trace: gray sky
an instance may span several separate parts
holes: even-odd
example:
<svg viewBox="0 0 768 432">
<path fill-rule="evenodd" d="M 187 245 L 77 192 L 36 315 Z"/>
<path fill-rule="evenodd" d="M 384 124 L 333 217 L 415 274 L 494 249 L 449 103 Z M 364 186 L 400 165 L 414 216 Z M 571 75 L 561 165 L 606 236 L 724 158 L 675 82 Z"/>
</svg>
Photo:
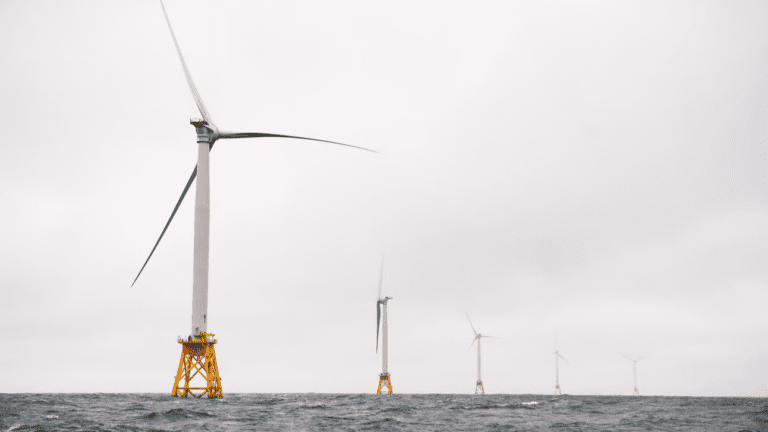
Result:
<svg viewBox="0 0 768 432">
<path fill-rule="evenodd" d="M 641 395 L 768 395 L 765 305 L 768 301 L 768 197 L 765 177 L 768 98 L 768 5 L 764 2 L 413 2 L 365 4 L 358 2 L 169 2 L 166 6 L 190 70 L 216 124 L 222 129 L 291 134 L 341 141 L 382 151 L 385 156 L 316 143 L 273 139 L 221 141 L 212 152 L 209 328 L 221 342 L 216 347 L 224 392 L 375 392 L 381 359 L 375 352 L 375 301 L 380 255 L 386 254 L 385 294 L 390 295 L 390 369 L 396 393 L 473 392 L 476 369 L 467 311 L 480 331 L 500 337 L 483 341 L 483 379 L 488 393 L 551 393 L 554 387 L 554 343 L 571 364 L 560 367 L 561 388 L 570 394 L 632 394 L 632 364 L 618 353 L 646 357 L 637 366 Z M 0 343 L 9 354 L 0 392 L 170 392 L 181 352 L 175 338 L 190 331 L 193 201 L 190 194 L 136 286 L 129 287 L 160 232 L 196 161 L 195 132 L 188 119 L 198 116 L 158 2 L 1 2 L 0 10 L 0 108 L 5 146 L 0 168 Z"/>
</svg>

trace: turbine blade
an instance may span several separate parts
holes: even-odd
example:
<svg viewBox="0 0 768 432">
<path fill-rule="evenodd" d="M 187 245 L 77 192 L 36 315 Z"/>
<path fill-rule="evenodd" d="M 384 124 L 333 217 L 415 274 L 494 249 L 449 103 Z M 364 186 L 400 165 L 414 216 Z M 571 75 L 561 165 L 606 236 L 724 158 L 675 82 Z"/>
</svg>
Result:
<svg viewBox="0 0 768 432">
<path fill-rule="evenodd" d="M 477 336 L 477 332 L 475 330 L 470 318 L 469 317 L 467 313 L 466 315 L 472 328 L 473 332 L 475 335 L 476 336 Z"/>
<path fill-rule="evenodd" d="M 180 59 L 183 70 L 194 100 L 203 119 L 209 124 L 213 123 L 211 118 L 206 109 L 193 81 L 184 59 L 178 43 L 174 33 L 172 27 L 162 0 L 160 0 L 161 5 L 176 49 Z"/>
<path fill-rule="evenodd" d="M 278 134 L 251 132 L 220 132 L 219 138 L 222 139 L 249 138 L 268 138 L 272 137 L 277 138 L 289 138 L 306 140 L 329 143 L 363 150 L 380 154 L 379 152 L 365 148 L 357 146 L 336 142 L 326 140 L 303 137 Z"/>
<path fill-rule="evenodd" d="M 627 355 L 621 352 L 619 353 L 626 358 L 631 361 L 636 361 Z"/>
<path fill-rule="evenodd" d="M 193 171 L 182 193 L 173 210 L 171 215 L 161 233 L 159 237 L 142 267 L 133 282 L 131 288 L 135 283 L 140 275 L 159 244 L 170 224 L 197 174 L 197 165 Z"/>
<path fill-rule="evenodd" d="M 159 244 L 170 224 L 189 189 L 197 174 L 197 167 L 196 165 L 172 212 L 168 220 L 152 250 L 149 255 L 141 269 L 134 280 L 131 286 L 132 287 L 135 283 L 140 275 Z M 209 151 L 212 151 L 213 143 L 209 147 Z"/>
<path fill-rule="evenodd" d="M 570 364 L 561 354 L 557 353 L 558 356 L 562 359 L 568 364 Z"/>
<path fill-rule="evenodd" d="M 472 347 L 473 346 L 475 341 L 478 338 L 474 338 L 471 344 L 465 353 L 469 352 L 469 351 Z"/>
<path fill-rule="evenodd" d="M 376 339 L 376 352 L 378 352 L 379 331 L 380 325 L 380 317 L 381 313 L 380 308 L 381 302 L 377 300 L 377 321 L 376 328 L 377 332 Z"/>
</svg>

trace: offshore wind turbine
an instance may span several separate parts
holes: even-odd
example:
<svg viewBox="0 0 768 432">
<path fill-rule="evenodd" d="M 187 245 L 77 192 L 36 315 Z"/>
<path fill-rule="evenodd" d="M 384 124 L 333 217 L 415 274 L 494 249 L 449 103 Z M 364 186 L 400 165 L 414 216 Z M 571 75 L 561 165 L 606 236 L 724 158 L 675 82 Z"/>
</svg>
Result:
<svg viewBox="0 0 768 432">
<path fill-rule="evenodd" d="M 644 358 L 642 358 L 634 359 L 623 353 L 619 353 L 621 354 L 626 358 L 632 361 L 633 363 L 634 388 L 633 393 L 634 396 L 638 396 L 640 395 L 637 387 L 637 382 L 636 363 Z"/>
<path fill-rule="evenodd" d="M 209 153 L 218 139 L 257 138 L 290 138 L 316 141 L 360 149 L 377 153 L 369 149 L 331 141 L 287 135 L 256 132 L 237 132 L 221 131 L 214 123 L 194 83 L 179 46 L 162 0 L 159 0 L 189 87 L 202 119 L 193 119 L 189 121 L 196 128 L 198 162 L 159 237 L 148 257 L 132 284 L 135 284 L 168 228 L 192 183 L 197 178 L 195 201 L 193 275 L 193 296 L 191 334 L 185 339 L 179 337 L 178 342 L 183 345 L 181 358 L 172 392 L 172 396 L 222 397 L 223 393 L 215 355 L 213 334 L 207 331 L 210 205 L 210 184 Z M 190 387 L 190 381 L 199 374 L 206 382 L 206 387 Z M 183 377 L 184 383 L 181 387 L 179 384 Z M 196 395 L 194 390 L 202 390 Z"/>
<path fill-rule="evenodd" d="M 477 380 L 475 390 L 475 394 L 484 394 L 484 388 L 481 376 L 481 338 L 494 337 L 494 336 L 483 335 L 476 332 L 470 318 L 467 313 L 467 317 L 469 321 L 475 336 L 467 352 L 471 349 L 476 340 L 477 342 Z"/>
<path fill-rule="evenodd" d="M 387 308 L 387 301 L 393 297 L 386 297 L 382 298 L 383 276 L 383 258 L 382 260 L 380 271 L 379 287 L 377 299 L 377 322 L 376 327 L 377 331 L 376 342 L 376 350 L 378 353 L 379 330 L 381 322 L 382 336 L 382 369 L 377 390 L 377 394 L 381 394 L 382 384 L 388 389 L 388 394 L 392 394 L 393 390 L 390 377 L 388 370 L 388 331 Z M 382 316 L 382 304 L 383 306 L 383 320 L 381 320 Z"/>
<path fill-rule="evenodd" d="M 559 358 L 562 358 L 565 362 L 569 364 L 565 358 L 561 355 L 557 349 L 555 344 L 556 349 L 554 353 L 556 362 L 556 378 L 555 395 L 562 395 L 561 390 L 559 384 Z"/>
</svg>

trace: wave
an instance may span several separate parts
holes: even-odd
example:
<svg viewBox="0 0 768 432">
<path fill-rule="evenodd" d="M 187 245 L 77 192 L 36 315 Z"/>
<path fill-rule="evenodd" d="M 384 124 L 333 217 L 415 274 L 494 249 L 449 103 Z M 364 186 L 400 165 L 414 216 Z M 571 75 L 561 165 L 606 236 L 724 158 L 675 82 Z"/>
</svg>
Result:
<svg viewBox="0 0 768 432">
<path fill-rule="evenodd" d="M 468 406 L 459 406 L 451 408 L 458 411 L 458 409 L 465 410 L 474 410 L 497 409 L 535 409 L 538 402 L 528 403 L 523 402 L 521 403 L 499 404 L 487 404 Z"/>
<path fill-rule="evenodd" d="M 147 419 L 163 418 L 168 419 L 180 419 L 182 418 L 187 419 L 191 418 L 194 419 L 202 417 L 215 417 L 215 415 L 203 412 L 198 412 L 181 408 L 177 408 L 161 413 L 152 412 L 140 418 Z"/>
<path fill-rule="evenodd" d="M 320 404 L 315 404 L 317 405 L 306 405 L 298 407 L 301 409 L 324 409 L 328 408 L 324 405 Z"/>
<path fill-rule="evenodd" d="M 575 421 L 577 422 L 569 423 L 555 422 L 550 425 L 550 428 L 581 428 L 587 426 L 588 426 L 588 424 L 583 422 Z"/>
</svg>

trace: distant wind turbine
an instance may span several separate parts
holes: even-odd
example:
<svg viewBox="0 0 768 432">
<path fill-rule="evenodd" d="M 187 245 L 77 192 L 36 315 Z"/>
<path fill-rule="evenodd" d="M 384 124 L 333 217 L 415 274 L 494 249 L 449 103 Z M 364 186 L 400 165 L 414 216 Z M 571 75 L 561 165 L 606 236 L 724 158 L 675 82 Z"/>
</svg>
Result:
<svg viewBox="0 0 768 432">
<path fill-rule="evenodd" d="M 636 363 L 639 361 L 643 359 L 643 357 L 638 358 L 634 359 L 623 353 L 619 353 L 623 356 L 629 360 L 631 360 L 633 363 L 634 386 L 633 396 L 638 396 L 640 395 L 637 387 L 637 382 Z"/>
<path fill-rule="evenodd" d="M 559 358 L 561 358 L 568 364 L 569 364 L 567 360 L 561 355 L 557 349 L 555 344 L 556 349 L 554 353 L 556 361 L 556 378 L 555 395 L 562 395 L 561 390 L 559 384 Z"/>
<path fill-rule="evenodd" d="M 387 308 L 387 301 L 393 297 L 386 297 L 382 298 L 383 276 L 383 269 L 384 263 L 382 258 L 380 271 L 380 275 L 377 305 L 377 322 L 376 327 L 377 331 L 376 342 L 376 350 L 378 353 L 379 330 L 381 322 L 382 336 L 382 369 L 377 390 L 377 394 L 381 394 L 382 384 L 388 389 L 388 394 L 392 394 L 393 390 L 390 377 L 388 370 L 388 331 Z M 383 306 L 383 320 L 381 320 L 382 316 L 382 304 Z"/>
<path fill-rule="evenodd" d="M 467 313 L 467 317 L 472 328 L 473 332 L 475 336 L 467 352 L 471 349 L 476 340 L 477 342 L 477 380 L 475 390 L 475 394 L 484 394 L 484 388 L 481 376 L 481 338 L 485 338 L 489 337 L 493 338 L 494 336 L 483 335 L 476 332 L 470 318 Z"/>
<path fill-rule="evenodd" d="M 183 344 L 182 355 L 173 389 L 172 395 L 185 397 L 190 394 L 197 397 L 206 395 L 210 398 L 223 396 L 220 379 L 213 345 L 217 342 L 211 333 L 207 333 L 210 203 L 209 168 L 209 153 L 217 139 L 256 138 L 290 138 L 316 141 L 360 149 L 377 153 L 369 149 L 331 141 L 287 135 L 256 132 L 235 132 L 221 131 L 213 122 L 193 81 L 174 33 L 162 0 L 160 3 L 189 87 L 202 119 L 193 119 L 189 122 L 195 126 L 197 135 L 198 161 L 171 214 L 152 250 L 133 282 L 132 287 L 143 271 L 169 226 L 192 183 L 197 176 L 195 203 L 193 276 L 193 298 L 191 334 L 185 339 L 181 338 L 177 341 Z M 189 387 L 190 380 L 199 373 L 206 381 L 206 387 Z M 216 54 L 205 53 L 212 61 L 216 61 Z M 183 376 L 185 381 L 184 387 L 179 387 L 179 382 Z M 194 394 L 193 390 L 204 390 L 199 394 Z"/>
</svg>

